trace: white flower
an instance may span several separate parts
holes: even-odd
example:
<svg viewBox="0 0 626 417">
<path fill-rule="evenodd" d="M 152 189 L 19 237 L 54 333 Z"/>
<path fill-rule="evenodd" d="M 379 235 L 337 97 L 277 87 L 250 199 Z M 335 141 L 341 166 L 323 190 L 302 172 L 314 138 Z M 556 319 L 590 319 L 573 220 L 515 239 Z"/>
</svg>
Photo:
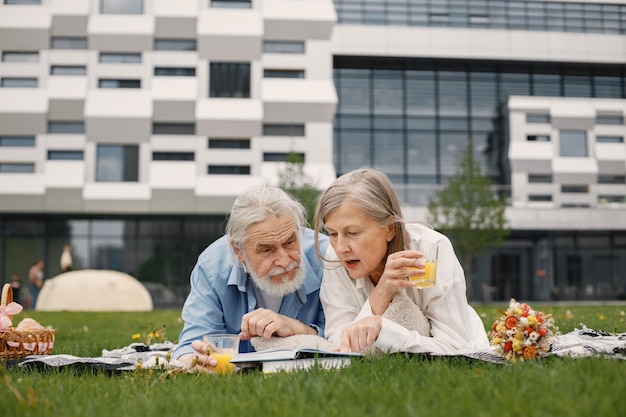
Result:
<svg viewBox="0 0 626 417">
<path fill-rule="evenodd" d="M 539 335 L 535 330 L 528 335 L 528 339 L 533 342 L 537 341 L 539 337 Z"/>
<path fill-rule="evenodd" d="M 529 326 L 529 322 L 527 317 L 521 317 L 520 320 L 520 322 L 523 327 L 527 327 Z"/>
</svg>

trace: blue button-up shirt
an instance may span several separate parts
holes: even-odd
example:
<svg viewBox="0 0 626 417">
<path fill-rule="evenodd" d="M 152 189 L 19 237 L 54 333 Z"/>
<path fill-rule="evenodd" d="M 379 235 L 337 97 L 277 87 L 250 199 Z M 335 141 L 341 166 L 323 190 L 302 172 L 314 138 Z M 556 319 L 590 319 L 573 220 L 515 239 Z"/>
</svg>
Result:
<svg viewBox="0 0 626 417">
<path fill-rule="evenodd" d="M 177 360 L 181 355 L 194 352 L 190 343 L 194 340 L 201 340 L 204 335 L 218 333 L 238 334 L 241 330 L 242 316 L 258 307 L 251 279 L 236 259 L 229 242 L 228 237 L 224 236 L 215 241 L 201 253 L 190 277 L 190 293 L 183 306 L 182 317 L 185 323 L 172 357 Z M 324 270 L 317 257 L 314 246 L 314 231 L 302 228 L 300 236 L 300 241 L 302 257 L 301 261 L 306 271 L 304 285 L 295 292 L 285 296 L 278 313 L 298 320 L 305 324 L 316 326 L 323 337 L 325 318 L 319 299 L 319 291 Z M 328 238 L 320 233 L 319 240 L 322 255 L 328 246 Z M 254 350 L 249 341 L 241 341 L 240 352 L 248 352 Z"/>
</svg>

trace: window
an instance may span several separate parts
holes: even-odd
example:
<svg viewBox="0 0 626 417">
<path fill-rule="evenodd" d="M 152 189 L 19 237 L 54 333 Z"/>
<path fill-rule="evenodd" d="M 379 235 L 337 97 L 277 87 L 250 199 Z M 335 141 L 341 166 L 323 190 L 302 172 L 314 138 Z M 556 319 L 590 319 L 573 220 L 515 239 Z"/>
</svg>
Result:
<svg viewBox="0 0 626 417">
<path fill-rule="evenodd" d="M 552 175 L 548 174 L 528 174 L 528 183 L 552 183 Z"/>
<path fill-rule="evenodd" d="M 620 115 L 597 115 L 596 120 L 596 124 L 607 125 L 620 125 L 624 124 L 623 117 Z"/>
<path fill-rule="evenodd" d="M 263 136 L 305 136 L 305 124 L 263 124 Z"/>
<path fill-rule="evenodd" d="M 196 71 L 195 68 L 186 68 L 164 67 L 156 67 L 154 70 L 154 76 L 190 76 L 192 77 L 196 75 Z"/>
<path fill-rule="evenodd" d="M 562 185 L 561 188 L 561 192 L 564 193 L 577 193 L 575 194 L 588 193 L 589 191 L 589 186 L 587 185 Z"/>
<path fill-rule="evenodd" d="M 0 162 L 0 173 L 35 173 L 35 167 L 34 163 L 4 163 Z"/>
<path fill-rule="evenodd" d="M 208 165 L 208 175 L 250 175 L 250 166 L 246 165 Z"/>
<path fill-rule="evenodd" d="M 304 78 L 304 70 L 288 70 L 268 69 L 264 69 L 264 78 Z"/>
<path fill-rule="evenodd" d="M 8 136 L 0 136 L 0 147 L 35 147 L 35 136 L 20 136 L 14 135 Z"/>
<path fill-rule="evenodd" d="M 140 53 L 106 53 L 102 52 L 104 53 L 100 53 L 99 60 L 100 63 L 111 63 L 134 64 L 138 64 L 142 62 L 142 58 Z"/>
<path fill-rule="evenodd" d="M 550 116 L 547 114 L 527 114 L 526 117 L 526 122 L 529 123 L 550 123 Z"/>
<path fill-rule="evenodd" d="M 575 130 L 560 130 L 560 156 L 565 157 L 587 157 L 587 138 L 586 131 L 582 130 L 581 131 Z"/>
<path fill-rule="evenodd" d="M 194 152 L 153 152 L 152 156 L 152 160 L 157 161 L 194 161 L 195 157 Z"/>
<path fill-rule="evenodd" d="M 624 142 L 624 138 L 620 136 L 597 136 L 595 140 L 599 143 L 622 143 Z"/>
<path fill-rule="evenodd" d="M 100 79 L 98 82 L 98 87 L 101 88 L 114 88 L 112 89 L 119 88 L 141 88 L 141 81 L 136 79 Z"/>
<path fill-rule="evenodd" d="M 152 124 L 152 133 L 156 135 L 157 134 L 170 135 L 195 135 L 195 123 L 157 123 Z"/>
<path fill-rule="evenodd" d="M 51 37 L 51 49 L 87 49 L 87 37 Z"/>
<path fill-rule="evenodd" d="M 82 134 L 85 132 L 84 127 L 84 122 L 80 121 L 48 121 L 48 133 L 57 134 Z"/>
<path fill-rule="evenodd" d="M 598 183 L 601 184 L 625 184 L 626 182 L 626 176 L 622 175 L 598 175 Z"/>
<path fill-rule="evenodd" d="M 263 161 L 266 162 L 287 162 L 287 159 L 290 154 L 291 153 L 277 153 L 267 152 L 263 154 Z M 302 162 L 305 162 L 305 154 L 303 153 L 296 153 L 296 154 Z"/>
<path fill-rule="evenodd" d="M 52 150 L 48 152 L 47 160 L 83 160 L 83 151 L 79 151 L 57 150 Z"/>
<path fill-rule="evenodd" d="M 143 0 L 101 0 L 101 14 L 143 14 Z"/>
<path fill-rule="evenodd" d="M 251 0 L 209 0 L 211 8 L 251 8 Z"/>
<path fill-rule="evenodd" d="M 39 56 L 38 52 L 16 51 L 4 51 L 2 54 L 2 62 L 39 62 Z"/>
<path fill-rule="evenodd" d="M 304 41 L 276 41 L 266 40 L 263 44 L 263 53 L 278 53 L 301 54 L 305 54 L 305 45 Z"/>
<path fill-rule="evenodd" d="M 176 51 L 196 51 L 196 39 L 155 39 L 154 48 L 155 50 Z"/>
<path fill-rule="evenodd" d="M 528 200 L 531 202 L 551 202 L 552 200 L 552 196 L 550 195 L 534 195 L 534 194 L 528 196 Z"/>
<path fill-rule="evenodd" d="M 602 204 L 603 203 L 625 203 L 626 201 L 626 196 L 624 195 L 599 195 L 598 198 L 598 203 Z"/>
<path fill-rule="evenodd" d="M 217 98 L 250 98 L 250 63 L 225 63 L 210 63 L 210 87 L 209 96 Z"/>
<path fill-rule="evenodd" d="M 38 78 L 31 78 L 9 77 L 3 77 L 0 82 L 0 86 L 3 88 L 38 88 Z"/>
<path fill-rule="evenodd" d="M 50 73 L 52 75 L 86 75 L 86 66 L 51 66 Z"/>
<path fill-rule="evenodd" d="M 220 139 L 216 138 L 214 139 L 210 138 L 208 141 L 208 148 L 215 149 L 250 149 L 250 139 Z"/>
<path fill-rule="evenodd" d="M 550 136 L 548 135 L 527 135 L 527 141 L 545 142 L 549 142 L 550 140 Z"/>
<path fill-rule="evenodd" d="M 134 182 L 138 181 L 138 162 L 139 150 L 137 145 L 98 145 L 97 150 L 97 164 L 96 181 L 103 182 Z"/>
</svg>

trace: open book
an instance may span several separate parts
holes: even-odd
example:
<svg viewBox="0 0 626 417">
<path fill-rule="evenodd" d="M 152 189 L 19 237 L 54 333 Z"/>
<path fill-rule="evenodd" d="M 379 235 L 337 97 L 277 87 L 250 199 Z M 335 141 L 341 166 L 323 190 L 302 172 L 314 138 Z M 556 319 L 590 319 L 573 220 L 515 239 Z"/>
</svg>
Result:
<svg viewBox="0 0 626 417">
<path fill-rule="evenodd" d="M 362 353 L 337 352 L 303 347 L 296 349 L 285 347 L 279 347 L 261 351 L 235 354 L 230 362 L 243 369 L 249 368 L 258 369 L 265 373 L 306 369 L 316 366 L 326 369 L 336 369 L 351 365 L 351 359 L 355 357 L 362 357 Z"/>
</svg>

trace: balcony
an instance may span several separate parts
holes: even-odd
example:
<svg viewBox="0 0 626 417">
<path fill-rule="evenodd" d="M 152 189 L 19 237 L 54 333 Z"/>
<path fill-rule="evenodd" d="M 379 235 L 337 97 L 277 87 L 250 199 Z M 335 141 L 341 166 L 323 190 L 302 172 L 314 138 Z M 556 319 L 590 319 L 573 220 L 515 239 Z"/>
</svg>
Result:
<svg viewBox="0 0 626 417">
<path fill-rule="evenodd" d="M 264 110 L 264 117 L 266 122 L 331 122 L 333 118 L 338 99 L 333 82 L 329 80 L 275 79 L 262 79 L 262 95 Z"/>
<path fill-rule="evenodd" d="M 0 50 L 39 50 L 48 49 L 50 41 L 51 17 L 49 9 L 38 5 L 30 6 L 31 5 L 8 6 L 6 5 L 1 8 L 0 19 Z"/>
<path fill-rule="evenodd" d="M 266 0 L 263 4 L 263 17 L 266 39 L 279 40 L 329 40 L 337 18 L 335 8 L 332 1 L 324 0 L 291 1 L 287 0 Z"/>
<path fill-rule="evenodd" d="M 152 50 L 154 33 L 154 21 L 153 17 L 145 15 L 92 15 L 89 20 L 88 26 L 89 48 L 93 50 L 123 52 L 132 52 Z"/>
<path fill-rule="evenodd" d="M 108 143 L 135 143 L 146 142 L 150 139 L 152 114 L 152 99 L 149 92 L 139 91 L 107 91 L 93 90 L 88 93 L 85 105 L 85 120 L 87 137 L 88 141 L 92 141 Z"/>
<path fill-rule="evenodd" d="M 250 99 L 236 99 L 217 98 L 198 100 L 196 107 L 196 135 L 219 137 L 251 137 L 261 135 L 262 130 L 263 110 L 261 101 Z"/>
<path fill-rule="evenodd" d="M 262 50 L 263 22 L 260 11 L 252 9 L 229 9 L 209 8 L 201 10 L 198 25 L 198 50 L 201 57 L 212 61 L 241 61 L 248 62 L 260 59 Z"/>
</svg>

